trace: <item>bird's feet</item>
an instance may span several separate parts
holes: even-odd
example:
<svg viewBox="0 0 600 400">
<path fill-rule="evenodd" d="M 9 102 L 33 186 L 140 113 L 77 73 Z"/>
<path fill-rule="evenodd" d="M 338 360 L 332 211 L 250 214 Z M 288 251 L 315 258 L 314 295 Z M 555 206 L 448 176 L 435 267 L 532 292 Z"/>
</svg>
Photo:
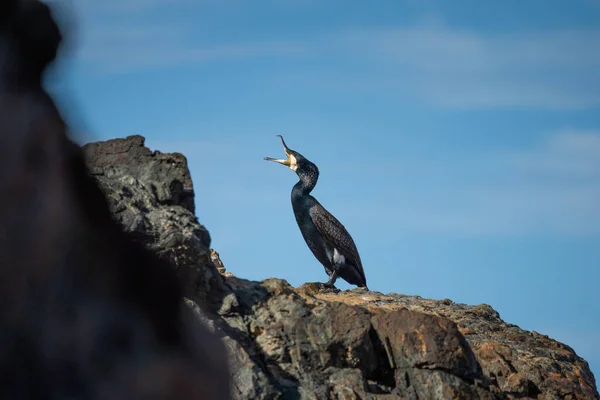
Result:
<svg viewBox="0 0 600 400">
<path fill-rule="evenodd" d="M 325 283 L 316 283 L 320 286 L 322 287 L 321 292 L 326 293 L 337 293 L 341 292 L 341 290 L 337 288 L 334 284 L 329 281 Z"/>
<path fill-rule="evenodd" d="M 335 294 L 341 291 L 333 285 L 327 285 L 323 283 L 319 282 L 308 282 L 297 288 L 311 294 L 329 293 L 333 293 Z"/>
<path fill-rule="evenodd" d="M 323 284 L 325 287 L 334 288 L 336 287 L 334 285 L 338 277 L 337 273 L 335 270 L 331 273 L 330 278 L 327 282 Z"/>
</svg>

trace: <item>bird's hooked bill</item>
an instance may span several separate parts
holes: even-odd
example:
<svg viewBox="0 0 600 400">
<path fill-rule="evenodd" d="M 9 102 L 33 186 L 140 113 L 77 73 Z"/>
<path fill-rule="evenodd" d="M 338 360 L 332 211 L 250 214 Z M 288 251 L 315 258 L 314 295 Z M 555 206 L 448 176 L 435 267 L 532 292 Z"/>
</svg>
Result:
<svg viewBox="0 0 600 400">
<path fill-rule="evenodd" d="M 281 159 L 277 159 L 269 157 L 264 157 L 264 160 L 276 162 L 284 165 L 289 167 L 290 165 L 290 160 L 288 159 L 285 160 Z"/>
<path fill-rule="evenodd" d="M 282 136 L 283 135 L 275 135 L 281 139 L 283 147 L 287 157 L 289 158 L 285 159 L 277 159 L 269 157 L 264 157 L 264 160 L 271 161 L 279 163 L 288 167 L 291 167 L 293 160 L 293 156 L 291 153 L 291 151 L 287 146 Z"/>
</svg>

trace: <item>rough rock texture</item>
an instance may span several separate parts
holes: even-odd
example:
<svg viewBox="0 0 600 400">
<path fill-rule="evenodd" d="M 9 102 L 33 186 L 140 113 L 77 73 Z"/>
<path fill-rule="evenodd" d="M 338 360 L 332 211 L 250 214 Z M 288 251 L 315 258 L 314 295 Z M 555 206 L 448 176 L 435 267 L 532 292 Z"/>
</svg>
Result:
<svg viewBox="0 0 600 400">
<path fill-rule="evenodd" d="M 586 361 L 576 355 L 573 349 L 546 336 L 535 332 L 524 331 L 515 325 L 504 322 L 491 306 L 484 304 L 473 306 L 455 303 L 448 299 L 434 300 L 396 294 L 384 295 L 376 292 L 360 293 L 355 290 L 338 293 L 322 293 L 312 294 L 317 298 L 326 301 L 342 302 L 366 309 L 374 313 L 386 315 L 396 310 L 405 308 L 416 312 L 439 316 L 454 322 L 462 335 L 467 341 L 482 368 L 484 377 L 494 392 L 500 392 L 509 397 L 519 398 L 526 397 L 542 399 L 598 398 L 595 381 Z"/>
<path fill-rule="evenodd" d="M 211 268 L 204 268 L 204 265 L 211 263 L 211 254 L 209 250 L 211 239 L 207 230 L 199 224 L 194 212 L 194 192 L 186 158 L 180 154 L 164 154 L 157 151 L 152 152 L 144 146 L 145 139 L 141 136 L 135 135 L 126 138 L 88 144 L 83 147 L 90 173 L 94 176 L 108 199 L 111 210 L 124 229 L 163 258 L 171 262 L 185 286 L 186 294 L 200 295 L 210 293 L 210 282 L 216 279 L 221 282 L 218 272 Z"/>
<path fill-rule="evenodd" d="M 144 146 L 145 138 L 137 134 L 124 139 L 117 139 L 102 143 L 90 143 L 84 146 L 91 173 L 108 178 L 117 177 L 128 175 L 143 183 L 160 204 L 167 205 L 173 204 L 182 206 L 194 213 L 194 199 L 193 186 L 186 159 L 183 155 L 178 153 L 164 154 L 157 151 L 152 152 Z"/>
<path fill-rule="evenodd" d="M 497 312 L 487 305 L 469 306 L 446 300 L 439 301 L 395 294 L 385 295 L 360 289 L 344 291 L 325 289 L 321 284 L 307 284 L 295 289 L 279 278 L 252 283 L 226 272 L 217 252 L 209 249 L 210 241 L 208 234 L 193 215 L 193 191 L 184 156 L 153 153 L 143 147 L 143 137 L 135 137 L 86 146 L 88 161 L 111 202 L 114 213 L 124 226 L 153 250 L 171 260 L 187 284 L 188 307 L 215 332 L 220 335 L 229 352 L 234 397 L 238 399 L 443 399 L 447 398 L 464 399 L 532 398 L 539 399 L 599 399 L 589 365 L 569 347 L 537 333 L 525 331 L 501 320 Z M 189 194 L 182 203 L 180 192 L 171 190 L 173 181 L 184 182 Z"/>
</svg>

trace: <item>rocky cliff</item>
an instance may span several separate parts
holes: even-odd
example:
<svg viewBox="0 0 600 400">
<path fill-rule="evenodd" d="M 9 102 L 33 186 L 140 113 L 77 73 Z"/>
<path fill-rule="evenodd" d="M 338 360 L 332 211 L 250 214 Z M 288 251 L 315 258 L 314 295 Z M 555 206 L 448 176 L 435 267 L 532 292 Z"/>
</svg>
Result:
<svg viewBox="0 0 600 400">
<path fill-rule="evenodd" d="M 357 289 L 343 292 L 325 289 L 320 284 L 306 284 L 296 289 L 280 279 L 251 282 L 227 273 L 216 252 L 210 249 L 210 236 L 194 215 L 194 191 L 185 156 L 178 154 L 165 154 L 147 149 L 141 136 L 84 145 L 88 166 L 109 200 L 112 211 L 123 227 L 149 248 L 171 263 L 184 283 L 187 303 L 191 310 L 221 337 L 229 352 L 234 397 L 240 399 L 378 399 L 404 398 L 413 399 L 464 398 L 599 399 L 594 378 L 586 362 L 569 347 L 538 333 L 525 331 L 514 325 L 504 322 L 493 308 L 485 304 L 473 306 L 398 294 L 384 294 Z"/>
</svg>

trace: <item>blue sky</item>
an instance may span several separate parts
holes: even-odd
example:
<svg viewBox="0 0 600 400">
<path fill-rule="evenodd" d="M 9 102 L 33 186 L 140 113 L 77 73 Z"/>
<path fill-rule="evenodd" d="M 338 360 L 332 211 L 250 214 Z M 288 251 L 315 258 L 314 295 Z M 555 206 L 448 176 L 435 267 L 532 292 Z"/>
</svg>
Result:
<svg viewBox="0 0 600 400">
<path fill-rule="evenodd" d="M 314 0 L 54 0 L 64 5 L 61 17 L 78 23 L 71 27 L 77 35 L 64 50 L 65 58 L 48 83 L 73 128 L 85 142 L 142 133 L 152 149 L 183 152 L 188 158 L 195 185 L 198 218 L 208 228 L 228 270 L 247 279 L 284 278 L 294 285 L 328 279 L 305 245 L 294 220 L 289 197 L 296 175 L 282 166 L 263 161 L 263 156 L 284 156 L 276 134 L 283 134 L 289 146 L 320 166 L 321 176 L 313 195 L 346 225 L 359 246 L 370 289 L 476 304 L 490 303 L 505 320 L 564 341 L 589 361 L 597 377 L 600 371 L 600 218 L 600 0 L 465 1 L 403 0 L 364 2 Z"/>
</svg>

